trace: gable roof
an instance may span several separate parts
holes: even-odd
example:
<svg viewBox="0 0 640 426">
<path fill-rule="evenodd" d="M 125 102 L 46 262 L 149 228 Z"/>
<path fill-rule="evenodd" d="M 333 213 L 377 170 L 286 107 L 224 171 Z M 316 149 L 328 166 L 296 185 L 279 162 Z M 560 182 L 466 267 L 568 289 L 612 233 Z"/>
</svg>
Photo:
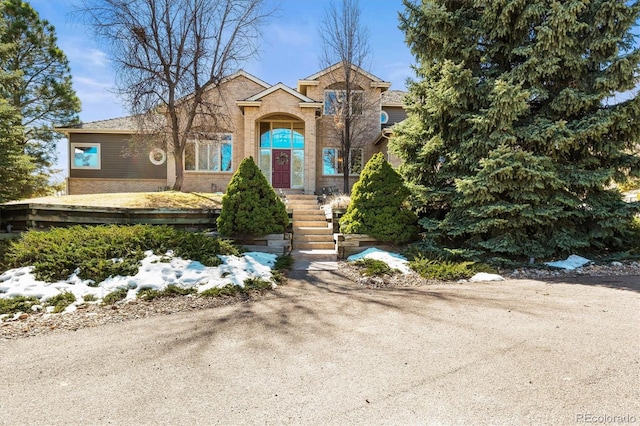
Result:
<svg viewBox="0 0 640 426">
<path fill-rule="evenodd" d="M 127 134 L 137 131 L 138 127 L 138 116 L 132 115 L 128 116 L 82 123 L 70 126 L 57 127 L 53 128 L 58 132 L 68 135 L 70 133 L 92 133 L 96 131 L 100 131 L 100 133 Z"/>
<path fill-rule="evenodd" d="M 297 98 L 302 102 L 309 103 L 316 103 L 318 102 L 289 87 L 280 82 L 275 85 L 270 87 L 265 90 L 254 95 L 246 99 L 246 101 L 258 101 L 262 98 L 278 90 L 282 90 Z"/>
<path fill-rule="evenodd" d="M 251 74 L 243 70 L 239 70 L 239 71 L 224 77 L 221 79 L 220 84 L 230 81 L 238 77 L 242 76 L 254 82 L 259 85 L 264 87 L 265 89 L 271 87 L 271 85 L 258 78 Z"/>
<path fill-rule="evenodd" d="M 341 67 L 343 63 L 339 62 L 303 79 L 305 81 L 309 81 L 316 80 L 321 77 L 332 72 Z M 388 83 L 376 76 L 353 64 L 351 64 L 351 69 L 363 75 L 368 78 L 373 82 Z"/>
</svg>

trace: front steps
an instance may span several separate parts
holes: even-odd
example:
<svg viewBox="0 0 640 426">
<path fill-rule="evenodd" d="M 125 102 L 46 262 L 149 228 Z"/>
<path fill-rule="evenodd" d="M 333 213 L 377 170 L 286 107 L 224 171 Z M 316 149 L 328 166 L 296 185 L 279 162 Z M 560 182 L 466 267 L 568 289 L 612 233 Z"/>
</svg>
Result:
<svg viewBox="0 0 640 426">
<path fill-rule="evenodd" d="M 335 244 L 333 238 L 333 229 L 330 223 L 327 222 L 324 211 L 320 209 L 315 195 L 293 194 L 286 195 L 287 208 L 293 211 L 293 237 L 292 246 L 293 250 L 335 250 Z"/>
</svg>

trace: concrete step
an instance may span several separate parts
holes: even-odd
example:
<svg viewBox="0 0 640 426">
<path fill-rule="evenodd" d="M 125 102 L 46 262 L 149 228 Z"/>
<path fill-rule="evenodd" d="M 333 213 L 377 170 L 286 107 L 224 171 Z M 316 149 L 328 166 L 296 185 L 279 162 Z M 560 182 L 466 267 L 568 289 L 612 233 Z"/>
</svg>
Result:
<svg viewBox="0 0 640 426">
<path fill-rule="evenodd" d="M 307 194 L 291 193 L 293 194 L 289 194 L 285 197 L 288 199 L 310 199 L 317 200 L 317 196 L 312 194 Z"/>
<path fill-rule="evenodd" d="M 296 250 L 334 250 L 335 248 L 333 241 L 331 242 L 294 242 L 292 247 Z"/>
<path fill-rule="evenodd" d="M 315 203 L 306 203 L 292 202 L 288 202 L 290 203 L 286 203 L 286 205 L 287 209 L 298 210 L 321 210 L 319 205 Z"/>
<path fill-rule="evenodd" d="M 289 210 L 292 210 L 294 214 L 306 214 L 325 215 L 325 211 L 321 209 L 317 208 L 296 208 L 292 209 Z"/>
<path fill-rule="evenodd" d="M 333 235 L 333 228 L 328 226 L 320 227 L 301 227 L 293 226 L 293 231 L 294 235 L 298 234 L 301 235 Z"/>
<path fill-rule="evenodd" d="M 321 221 L 327 223 L 324 214 L 309 213 L 305 213 L 297 214 L 297 213 L 293 215 L 293 221 Z"/>
<path fill-rule="evenodd" d="M 321 228 L 322 227 L 328 227 L 328 225 L 326 221 L 322 220 L 296 220 L 294 219 L 291 226 L 300 228 L 309 227 Z"/>
<path fill-rule="evenodd" d="M 295 234 L 294 232 L 293 239 L 294 244 L 297 242 L 329 242 L 333 243 L 333 234 L 324 235 L 310 234 Z"/>
</svg>

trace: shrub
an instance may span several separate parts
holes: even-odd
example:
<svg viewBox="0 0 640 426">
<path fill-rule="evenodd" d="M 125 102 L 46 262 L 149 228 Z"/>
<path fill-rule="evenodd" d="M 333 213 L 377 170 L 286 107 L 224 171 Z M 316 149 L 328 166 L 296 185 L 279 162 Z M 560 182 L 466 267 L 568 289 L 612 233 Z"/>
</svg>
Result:
<svg viewBox="0 0 640 426">
<path fill-rule="evenodd" d="M 390 275 L 399 272 L 397 269 L 390 268 L 388 264 L 383 261 L 376 259 L 366 258 L 356 260 L 353 265 L 363 268 L 365 270 L 361 273 L 366 276 L 371 276 Z"/>
<path fill-rule="evenodd" d="M 258 278 L 247 278 L 244 282 L 244 288 L 242 289 L 244 293 L 255 291 L 262 292 L 272 288 L 272 283 L 268 281 Z"/>
<path fill-rule="evenodd" d="M 212 267 L 219 266 L 222 262 L 218 256 L 219 254 L 228 255 L 240 255 L 239 250 L 229 241 L 216 238 L 200 233 L 177 232 L 172 241 L 174 255 L 187 259 L 195 260 L 206 266 Z"/>
<path fill-rule="evenodd" d="M 0 314 L 14 314 L 20 312 L 30 312 L 32 306 L 40 304 L 40 301 L 34 297 L 17 296 L 10 298 L 0 298 Z"/>
<path fill-rule="evenodd" d="M 472 262 L 464 262 L 442 261 L 432 260 L 421 257 L 410 262 L 410 267 L 420 275 L 425 278 L 448 281 L 452 280 L 467 279 L 479 272 L 494 272 L 496 270 L 485 264 Z"/>
<path fill-rule="evenodd" d="M 288 255 L 280 255 L 276 260 L 274 267 L 274 269 L 279 271 L 284 270 L 291 270 L 292 266 L 293 266 L 294 260 L 292 256 Z"/>
<path fill-rule="evenodd" d="M 74 294 L 70 292 L 65 291 L 61 293 L 50 298 L 46 300 L 46 306 L 54 306 L 53 313 L 58 313 L 62 312 L 70 305 L 76 301 L 76 298 Z"/>
<path fill-rule="evenodd" d="M 244 287 L 228 284 L 223 287 L 216 287 L 202 291 L 199 295 L 203 297 L 232 297 L 241 294 L 248 294 L 252 292 L 262 292 L 272 288 L 272 283 L 268 281 L 257 278 L 247 278 L 244 282 Z"/>
<path fill-rule="evenodd" d="M 126 298 L 128 291 L 128 289 L 124 288 L 120 288 L 106 295 L 103 299 L 103 304 L 114 304 L 117 302 Z"/>
<path fill-rule="evenodd" d="M 223 197 L 221 214 L 217 220 L 218 232 L 224 236 L 230 236 L 238 234 L 246 234 L 259 236 L 274 233 L 283 233 L 289 221 L 285 205 L 275 192 L 255 163 L 252 156 L 243 160 L 231 180 Z"/>
<path fill-rule="evenodd" d="M 182 296 L 190 294 L 194 294 L 198 291 L 194 288 L 184 288 L 171 284 L 161 291 L 149 288 L 143 289 L 138 292 L 137 297 L 144 300 L 152 300 L 156 298 Z"/>
<path fill-rule="evenodd" d="M 354 233 L 366 234 L 384 242 L 402 243 L 411 240 L 417 233 L 417 219 L 414 213 L 408 208 L 407 201 L 410 194 L 409 190 L 405 187 L 401 177 L 384 158 L 381 152 L 372 157 L 361 173 L 359 179 L 354 185 L 350 203 L 347 211 L 340 221 L 341 232 L 349 234 Z"/>
<path fill-rule="evenodd" d="M 75 226 L 67 228 L 56 228 L 46 231 L 29 231 L 23 234 L 21 239 L 13 242 L 7 251 L 6 260 L 10 267 L 16 267 L 33 265 L 36 279 L 51 282 L 67 279 L 78 267 L 80 278 L 91 280 L 98 283 L 111 276 L 126 276 L 135 274 L 146 250 L 162 254 L 172 248 L 175 255 L 201 262 L 207 266 L 216 266 L 220 264 L 219 254 L 238 255 L 238 251 L 231 243 L 201 234 L 182 231 L 166 226 L 139 225 L 129 226 L 112 226 Z"/>
<path fill-rule="evenodd" d="M 202 291 L 199 295 L 203 297 L 221 297 L 225 296 L 230 297 L 236 296 L 242 289 L 238 286 L 231 284 L 229 284 L 223 287 L 216 287 Z"/>
</svg>

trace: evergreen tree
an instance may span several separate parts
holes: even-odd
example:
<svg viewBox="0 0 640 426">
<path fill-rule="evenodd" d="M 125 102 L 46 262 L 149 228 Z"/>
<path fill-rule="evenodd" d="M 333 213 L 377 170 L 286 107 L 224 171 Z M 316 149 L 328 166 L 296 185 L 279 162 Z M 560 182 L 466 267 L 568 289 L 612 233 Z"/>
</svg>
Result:
<svg viewBox="0 0 640 426">
<path fill-rule="evenodd" d="M 19 111 L 10 105 L 7 100 L 0 97 L 0 203 L 15 200 L 23 197 L 25 188 L 31 187 L 33 178 L 32 173 L 34 167 L 30 158 L 24 153 L 22 143 L 23 131 Z M 8 73 L 0 68 L 0 88 L 14 84 L 19 77 L 18 73 Z M 0 42 L 0 57 L 13 46 Z M 6 27 L 2 16 L 0 16 L 0 36 Z"/>
<path fill-rule="evenodd" d="M 20 117 L 17 111 L 4 100 L 0 98 L 0 203 L 23 198 L 24 188 L 32 185 L 33 175 L 32 177 L 33 165 L 30 158 L 23 152 L 21 143 L 22 131 L 20 124 Z"/>
<path fill-rule="evenodd" d="M 289 221 L 285 205 L 275 192 L 251 157 L 243 160 L 234 174 L 223 197 L 221 214 L 217 220 L 217 224 L 220 235 L 227 236 L 242 234 L 261 236 L 273 233 L 283 233 Z"/>
<path fill-rule="evenodd" d="M 38 14 L 27 2 L 20 0 L 0 0 L 0 7 L 6 26 L 0 37 L 0 41 L 11 47 L 2 52 L 0 59 L 0 68 L 9 73 L 19 73 L 20 77 L 9 84 L 0 87 L 0 96 L 21 113 L 23 130 L 22 141 L 24 152 L 30 156 L 36 168 L 33 179 L 29 187 L 24 187 L 24 196 L 41 195 L 51 191 L 48 183 L 56 157 L 56 143 L 59 136 L 52 127 L 72 124 L 78 121 L 77 115 L 80 110 L 80 102 L 73 89 L 68 61 L 63 51 L 58 48 L 54 27 L 47 21 L 40 18 Z"/>
<path fill-rule="evenodd" d="M 384 242 L 402 243 L 411 240 L 416 234 L 416 215 L 407 207 L 407 200 L 410 194 L 401 177 L 385 159 L 382 153 L 377 153 L 368 161 L 360 175 L 359 179 L 354 185 L 350 203 L 347 211 L 340 221 L 340 228 L 343 233 L 357 233 L 366 234 Z"/>
<path fill-rule="evenodd" d="M 409 118 L 397 128 L 391 147 L 404 161 L 401 171 L 415 192 L 422 225 L 436 237 L 460 247 L 512 256 L 542 256 L 625 245 L 628 227 L 639 206 L 625 203 L 613 184 L 640 174 L 640 159 L 635 151 L 640 135 L 640 99 L 635 95 L 623 101 L 613 101 L 613 96 L 635 88 L 640 57 L 631 29 L 638 21 L 640 5 L 619 0 L 567 1 L 532 0 L 528 1 L 493 0 L 464 2 L 439 0 L 424 0 L 420 6 L 406 0 L 400 26 L 417 60 L 417 80 L 410 82 Z"/>
</svg>

